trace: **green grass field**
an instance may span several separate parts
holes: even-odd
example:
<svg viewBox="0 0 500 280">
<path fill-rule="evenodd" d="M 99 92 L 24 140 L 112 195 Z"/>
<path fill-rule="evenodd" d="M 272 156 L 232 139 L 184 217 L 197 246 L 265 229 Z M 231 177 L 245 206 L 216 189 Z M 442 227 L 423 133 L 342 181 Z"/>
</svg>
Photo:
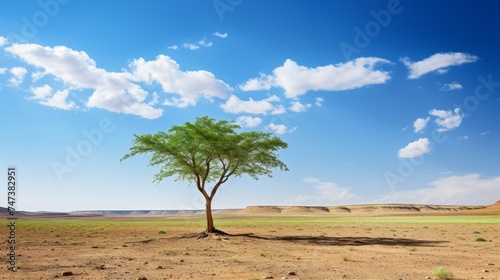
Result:
<svg viewBox="0 0 500 280">
<path fill-rule="evenodd" d="M 331 218 L 304 216 L 287 216 L 283 217 L 269 216 L 244 216 L 225 215 L 221 216 L 215 216 L 215 222 L 218 227 L 254 227 L 260 225 L 269 225 L 273 224 L 280 225 L 324 224 L 500 224 L 500 216 L 449 216 L 413 217 L 409 216 L 403 217 L 336 217 Z M 49 219 L 31 220 L 24 220 L 18 221 L 19 226 L 26 228 L 62 227 L 91 227 L 98 226 L 103 227 L 126 226 L 147 226 L 176 227 L 180 226 L 185 227 L 201 227 L 205 226 L 205 221 L 204 216 L 167 216 L 164 220 L 160 219 L 138 221 L 140 220 L 117 220 L 111 221 L 101 218 L 94 220 Z"/>
</svg>

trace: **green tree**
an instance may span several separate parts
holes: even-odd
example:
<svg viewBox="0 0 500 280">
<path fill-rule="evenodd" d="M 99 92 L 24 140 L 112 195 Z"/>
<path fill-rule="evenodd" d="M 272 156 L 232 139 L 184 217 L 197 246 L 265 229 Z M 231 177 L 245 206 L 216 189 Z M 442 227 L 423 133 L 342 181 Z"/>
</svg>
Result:
<svg viewBox="0 0 500 280">
<path fill-rule="evenodd" d="M 238 124 L 223 120 L 217 121 L 205 116 L 196 119 L 194 123 L 187 122 L 183 125 L 171 127 L 167 132 L 158 132 L 154 134 L 134 135 L 133 143 L 129 153 L 123 156 L 122 161 L 138 154 L 145 154 L 150 155 L 149 166 L 160 166 L 159 172 L 155 174 L 153 182 L 159 182 L 168 177 L 174 176 L 175 180 L 187 181 L 194 184 L 204 197 L 206 201 L 206 213 L 207 227 L 202 236 L 214 233 L 221 233 L 214 226 L 212 214 L 212 201 L 219 187 L 231 177 L 239 177 L 246 174 L 258 181 L 259 176 L 266 175 L 272 178 L 272 169 L 278 168 L 283 171 L 288 171 L 287 166 L 281 161 L 276 153 L 280 149 L 285 149 L 289 145 L 277 137 L 270 133 L 259 132 L 255 131 L 238 133 L 236 130 L 241 128 Z M 209 184 L 213 186 L 207 188 Z"/>
</svg>

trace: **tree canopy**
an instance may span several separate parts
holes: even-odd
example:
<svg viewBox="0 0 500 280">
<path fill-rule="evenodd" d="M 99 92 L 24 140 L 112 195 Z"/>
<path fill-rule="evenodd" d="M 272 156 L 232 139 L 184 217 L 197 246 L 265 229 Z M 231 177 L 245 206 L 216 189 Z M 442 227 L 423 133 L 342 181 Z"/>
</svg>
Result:
<svg viewBox="0 0 500 280">
<path fill-rule="evenodd" d="M 278 158 L 277 151 L 288 147 L 287 143 L 270 133 L 256 131 L 244 132 L 236 131 L 241 128 L 238 124 L 224 120 L 217 121 L 205 116 L 196 119 L 194 123 L 187 122 L 183 125 L 173 126 L 166 132 L 158 132 L 154 134 L 134 135 L 133 144 L 129 152 L 121 160 L 140 154 L 150 154 L 149 166 L 160 166 L 159 172 L 154 175 L 154 182 L 159 182 L 168 177 L 174 177 L 176 181 L 187 181 L 194 184 L 206 199 L 207 227 L 208 233 L 213 231 L 213 221 L 211 224 L 211 202 L 221 184 L 225 183 L 231 176 L 238 177 L 246 174 L 257 180 L 262 175 L 272 177 L 272 170 L 278 168 L 283 171 L 288 171 L 287 166 Z M 210 190 L 206 188 L 207 183 L 214 183 Z"/>
</svg>

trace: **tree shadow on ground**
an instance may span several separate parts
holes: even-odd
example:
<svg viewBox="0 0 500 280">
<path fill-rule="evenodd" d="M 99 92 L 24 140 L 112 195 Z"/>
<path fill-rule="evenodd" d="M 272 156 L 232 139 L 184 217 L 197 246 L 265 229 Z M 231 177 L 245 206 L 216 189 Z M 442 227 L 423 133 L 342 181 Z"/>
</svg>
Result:
<svg viewBox="0 0 500 280">
<path fill-rule="evenodd" d="M 373 237 L 331 237 L 322 235 L 318 236 L 261 236 L 250 233 L 244 234 L 226 234 L 230 237 L 242 237 L 275 241 L 284 241 L 296 243 L 311 244 L 326 246 L 364 246 L 371 245 L 394 246 L 430 246 L 435 247 L 441 244 L 450 242 L 449 241 L 435 240 L 423 240 L 403 238 Z"/>
</svg>

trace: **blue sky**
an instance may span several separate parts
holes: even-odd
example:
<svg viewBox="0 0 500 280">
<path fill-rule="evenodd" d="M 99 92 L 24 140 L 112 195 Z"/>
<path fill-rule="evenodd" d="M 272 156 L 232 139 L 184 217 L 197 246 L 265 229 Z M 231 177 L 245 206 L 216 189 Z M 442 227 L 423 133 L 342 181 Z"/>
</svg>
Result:
<svg viewBox="0 0 500 280">
<path fill-rule="evenodd" d="M 17 166 L 19 173 L 18 208 L 25 210 L 66 211 L 92 209 L 203 209 L 204 201 L 193 185 L 167 179 L 157 185 L 151 182 L 157 169 L 147 166 L 148 158 L 137 157 L 120 163 L 119 159 L 128 151 L 134 134 L 154 133 L 202 116 L 236 121 L 246 130 L 257 130 L 275 133 L 290 145 L 279 154 L 291 170 L 255 181 L 247 177 L 229 179 L 214 199 L 214 208 L 239 208 L 251 205 L 333 205 L 365 203 L 491 204 L 500 198 L 500 68 L 499 4 L 494 1 L 477 3 L 449 1 L 249 1 L 244 0 L 186 1 L 91 1 L 43 0 L 38 1 L 1 1 L 0 9 L 0 167 Z"/>
</svg>

